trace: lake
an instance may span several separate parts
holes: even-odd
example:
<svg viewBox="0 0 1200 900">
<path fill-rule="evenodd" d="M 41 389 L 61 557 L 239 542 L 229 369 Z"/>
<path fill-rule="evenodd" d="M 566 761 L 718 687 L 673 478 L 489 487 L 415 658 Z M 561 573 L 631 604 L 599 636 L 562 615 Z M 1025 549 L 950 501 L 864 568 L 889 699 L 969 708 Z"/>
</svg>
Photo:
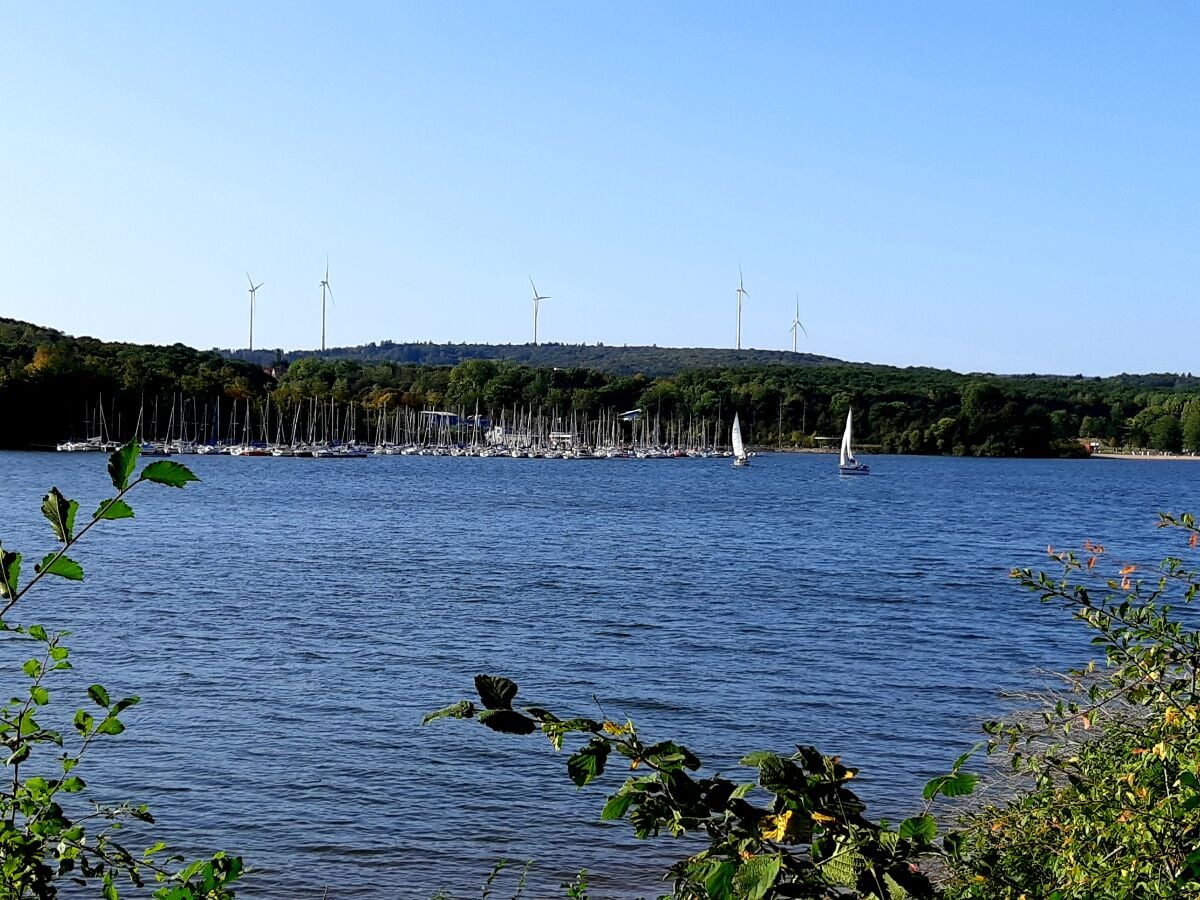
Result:
<svg viewBox="0 0 1200 900">
<path fill-rule="evenodd" d="M 1154 529 L 1156 510 L 1200 510 L 1200 465 L 1185 462 L 987 460 L 876 456 L 868 478 L 838 478 L 833 456 L 780 454 L 735 471 L 726 460 L 576 461 L 391 457 L 345 460 L 178 457 L 203 479 L 182 491 L 143 485 L 130 498 L 138 519 L 99 527 L 75 552 L 89 579 L 33 591 L 15 620 L 69 628 L 79 677 L 144 699 L 124 717 L 129 729 L 80 768 L 98 799 L 148 801 L 171 843 L 195 853 L 223 848 L 240 852 L 255 869 L 240 893 L 260 897 L 426 897 L 442 888 L 475 897 L 496 859 L 531 860 L 531 896 L 561 895 L 556 885 L 586 867 L 596 897 L 656 896 L 665 862 L 690 850 L 672 839 L 636 842 L 626 824 L 599 823 L 599 808 L 624 776 L 617 765 L 600 783 L 577 792 L 545 738 L 496 735 L 472 722 L 419 724 L 423 713 L 471 695 L 476 672 L 505 674 L 521 684 L 521 699 L 564 713 L 597 715 L 594 694 L 610 718 L 633 717 L 645 737 L 677 739 L 724 772 L 745 752 L 811 743 L 863 769 L 856 785 L 875 813 L 898 817 L 916 810 L 921 785 L 979 739 L 978 722 L 1003 711 L 999 691 L 1036 684 L 1039 668 L 1064 668 L 1086 658 L 1088 635 L 1062 611 L 1042 606 L 1006 578 L 1010 566 L 1044 564 L 1046 544 L 1069 548 L 1095 537 L 1119 558 L 1148 563 L 1185 546 L 1178 535 Z M 90 513 L 106 495 L 105 459 L 99 454 L 0 453 L 1 539 L 32 563 L 53 541 L 37 510 L 44 491 L 56 484 Z M 25 648 L 5 643 L 5 687 Z"/>
</svg>

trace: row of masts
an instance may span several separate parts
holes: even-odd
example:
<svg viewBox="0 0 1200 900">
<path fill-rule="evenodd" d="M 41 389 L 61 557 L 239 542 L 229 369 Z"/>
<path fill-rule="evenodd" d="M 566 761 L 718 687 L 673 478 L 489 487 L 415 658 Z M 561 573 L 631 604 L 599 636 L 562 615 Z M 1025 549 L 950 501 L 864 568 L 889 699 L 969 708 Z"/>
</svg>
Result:
<svg viewBox="0 0 1200 900">
<path fill-rule="evenodd" d="M 130 439 L 140 444 L 144 454 L 213 453 L 254 456 L 314 456 L 318 450 L 355 450 L 353 455 L 394 454 L 557 456 L 593 458 L 634 457 L 646 458 L 727 456 L 728 428 L 720 417 L 663 417 L 634 410 L 620 414 L 606 410 L 592 417 L 576 410 L 564 416 L 552 411 L 516 406 L 502 410 L 499 416 L 406 407 L 365 411 L 357 404 L 312 398 L 280 407 L 270 399 L 229 401 L 223 409 L 219 398 L 210 406 L 176 394 L 164 418 L 156 400 L 148 417 L 144 403 L 130 432 L 123 431 L 119 412 L 106 417 L 101 402 L 88 417 L 86 440 L 61 442 L 57 449 L 70 452 L 110 450 Z"/>
</svg>

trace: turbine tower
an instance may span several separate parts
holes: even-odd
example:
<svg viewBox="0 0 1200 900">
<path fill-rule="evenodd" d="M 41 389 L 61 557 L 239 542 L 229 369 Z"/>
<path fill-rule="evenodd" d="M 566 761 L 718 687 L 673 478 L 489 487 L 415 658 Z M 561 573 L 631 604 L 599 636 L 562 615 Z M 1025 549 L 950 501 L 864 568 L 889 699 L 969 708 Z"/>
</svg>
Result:
<svg viewBox="0 0 1200 900">
<path fill-rule="evenodd" d="M 741 329 L 742 307 L 744 296 L 748 296 L 748 291 L 744 290 L 741 266 L 739 264 L 739 285 L 736 292 L 737 298 L 737 316 L 736 339 L 736 349 L 741 350 Z"/>
<path fill-rule="evenodd" d="M 321 333 L 321 352 L 324 353 L 326 348 L 326 297 L 327 293 L 331 303 L 333 299 L 332 290 L 329 281 L 329 261 L 327 255 L 327 264 L 325 276 L 319 283 L 322 294 Z"/>
<path fill-rule="evenodd" d="M 533 309 L 533 345 L 538 347 L 538 314 L 541 301 L 551 299 L 550 296 L 545 296 L 539 295 L 531 277 L 529 277 L 532 289 Z"/>
<path fill-rule="evenodd" d="M 255 296 L 257 289 L 261 288 L 264 283 L 254 284 L 248 272 L 246 272 L 249 284 L 250 309 L 249 350 L 253 351 L 254 318 L 255 310 Z"/>
<path fill-rule="evenodd" d="M 799 319 L 799 298 L 797 293 L 796 298 L 796 309 L 794 318 L 791 324 L 790 330 L 792 334 L 792 352 L 797 353 L 797 328 L 804 333 L 807 339 L 808 337 L 807 332 L 803 325 Z"/>
</svg>

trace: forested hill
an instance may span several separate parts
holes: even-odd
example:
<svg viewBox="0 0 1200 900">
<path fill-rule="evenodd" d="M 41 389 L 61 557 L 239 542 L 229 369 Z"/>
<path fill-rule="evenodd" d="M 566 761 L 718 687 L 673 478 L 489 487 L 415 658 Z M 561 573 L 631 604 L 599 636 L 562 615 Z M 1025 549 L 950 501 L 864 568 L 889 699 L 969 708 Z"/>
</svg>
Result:
<svg viewBox="0 0 1200 900">
<path fill-rule="evenodd" d="M 944 370 L 837 363 L 782 364 L 778 362 L 676 369 L 667 374 L 610 372 L 576 365 L 525 365 L 513 360 L 475 359 L 444 365 L 307 356 L 289 363 L 269 354 L 270 371 L 257 364 L 187 347 L 106 342 L 0 318 L 0 447 L 43 446 L 105 432 L 115 439 L 180 437 L 197 440 L 276 439 L 284 429 L 321 430 L 312 417 L 327 415 L 340 423 L 340 438 L 374 441 L 379 421 L 399 421 L 430 409 L 482 414 L 511 422 L 518 416 L 568 424 L 611 421 L 617 413 L 641 407 L 661 440 L 693 440 L 694 435 L 726 434 L 735 412 L 758 445 L 811 447 L 839 434 L 848 410 L 854 411 L 856 439 L 889 452 L 991 456 L 1049 456 L 1081 453 L 1081 437 L 1111 445 L 1176 451 L 1200 448 L 1200 380 L 1189 375 L 1153 374 L 1108 377 L 962 374 Z M 548 344 L 543 350 L 577 349 Z"/>
<path fill-rule="evenodd" d="M 652 377 L 670 375 L 691 369 L 756 367 L 767 365 L 846 365 L 842 360 L 814 354 L 775 350 L 708 348 L 546 343 L 534 344 L 401 343 L 384 341 L 357 346 L 329 348 L 322 354 L 326 360 L 352 360 L 365 363 L 388 362 L 410 365 L 452 366 L 470 360 L 509 361 L 537 368 L 579 368 L 619 375 L 645 374 Z M 218 351 L 225 357 L 251 361 L 266 367 L 319 354 L 313 350 L 295 351 L 223 349 Z"/>
</svg>

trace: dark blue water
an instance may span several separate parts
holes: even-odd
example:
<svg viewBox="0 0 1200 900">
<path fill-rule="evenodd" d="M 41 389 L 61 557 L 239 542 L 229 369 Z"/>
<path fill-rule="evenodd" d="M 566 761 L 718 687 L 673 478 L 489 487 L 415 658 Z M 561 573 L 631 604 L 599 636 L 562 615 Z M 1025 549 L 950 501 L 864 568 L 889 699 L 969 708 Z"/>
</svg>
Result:
<svg viewBox="0 0 1200 900">
<path fill-rule="evenodd" d="M 1153 528 L 1156 510 L 1200 509 L 1200 465 L 1183 462 L 1021 461 L 875 457 L 869 478 L 839 479 L 828 456 L 768 456 L 739 471 L 722 461 L 560 461 L 386 457 L 358 460 L 180 457 L 204 479 L 182 492 L 145 485 L 131 499 L 139 518 L 104 527 L 76 553 L 89 575 L 83 586 L 59 582 L 29 599 L 17 620 L 70 628 L 80 675 L 143 698 L 116 739 L 82 771 L 102 799 L 148 800 L 173 843 L 196 852 L 223 847 L 243 853 L 256 870 L 243 891 L 263 897 L 426 897 L 441 887 L 474 896 L 495 859 L 534 860 L 532 894 L 545 897 L 580 867 L 590 870 L 594 896 L 654 896 L 664 861 L 688 851 L 677 842 L 635 842 L 625 825 L 600 825 L 599 808 L 622 774 L 577 793 L 544 737 L 500 736 L 469 722 L 418 727 L 423 712 L 470 695 L 475 672 L 503 673 L 519 681 L 524 699 L 559 711 L 595 715 L 594 693 L 610 717 L 632 716 L 648 737 L 675 737 L 725 771 L 748 750 L 812 743 L 863 769 L 857 786 L 878 813 L 900 816 L 915 809 L 921 784 L 976 741 L 979 721 L 1002 710 L 997 691 L 1031 684 L 1039 667 L 1063 668 L 1085 657 L 1088 637 L 1061 612 L 1041 606 L 1005 577 L 1012 565 L 1042 565 L 1046 545 L 1075 546 L 1092 536 L 1123 557 L 1152 562 L 1182 542 Z M 52 483 L 92 511 L 108 485 L 100 455 L 0 454 L 0 538 L 32 560 L 51 546 L 36 507 Z M 10 672 L 20 649 L 6 642 L 3 669 Z"/>
</svg>

